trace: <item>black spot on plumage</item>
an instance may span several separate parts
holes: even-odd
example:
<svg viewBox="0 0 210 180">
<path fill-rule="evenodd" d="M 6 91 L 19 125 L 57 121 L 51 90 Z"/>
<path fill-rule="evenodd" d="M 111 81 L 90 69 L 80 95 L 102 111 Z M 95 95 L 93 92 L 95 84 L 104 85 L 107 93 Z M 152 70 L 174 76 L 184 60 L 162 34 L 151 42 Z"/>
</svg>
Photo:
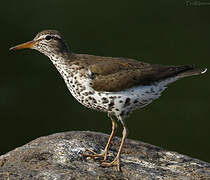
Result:
<svg viewBox="0 0 210 180">
<path fill-rule="evenodd" d="M 125 115 L 125 111 L 122 111 L 120 114 L 120 116 L 124 116 Z"/>
<path fill-rule="evenodd" d="M 92 95 L 96 92 L 92 91 L 87 92 L 90 94 L 88 95 Z"/>
<path fill-rule="evenodd" d="M 125 107 L 129 106 L 130 105 L 130 101 L 131 99 L 130 98 L 126 98 L 126 100 L 124 106 Z"/>
<path fill-rule="evenodd" d="M 111 111 L 114 105 L 114 104 L 113 100 L 110 104 L 109 102 L 108 109 L 110 111 Z"/>
<path fill-rule="evenodd" d="M 136 100 L 135 99 L 134 104 L 138 103 L 138 100 Z"/>
<path fill-rule="evenodd" d="M 102 99 L 102 103 L 105 104 L 109 102 L 107 98 L 103 97 Z"/>
<path fill-rule="evenodd" d="M 96 105 L 97 102 L 95 98 L 92 99 L 93 103 L 95 103 Z"/>
<path fill-rule="evenodd" d="M 112 99 L 116 99 L 118 97 L 114 96 L 111 96 L 108 98 Z"/>
</svg>

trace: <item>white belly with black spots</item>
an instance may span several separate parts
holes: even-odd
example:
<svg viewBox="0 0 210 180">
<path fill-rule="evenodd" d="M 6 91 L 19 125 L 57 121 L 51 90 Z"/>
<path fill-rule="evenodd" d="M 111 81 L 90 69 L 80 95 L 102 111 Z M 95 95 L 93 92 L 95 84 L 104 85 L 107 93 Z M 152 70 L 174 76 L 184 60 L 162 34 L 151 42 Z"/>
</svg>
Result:
<svg viewBox="0 0 210 180">
<path fill-rule="evenodd" d="M 169 78 L 163 81 L 155 83 L 151 85 L 143 86 L 138 86 L 127 89 L 123 91 L 115 92 L 100 92 L 96 91 L 91 87 L 92 83 L 92 80 L 86 72 L 80 71 L 79 74 L 75 67 L 71 69 L 68 68 L 65 72 L 65 68 L 59 69 L 57 68 L 63 77 L 67 85 L 69 90 L 74 97 L 82 104 L 87 107 L 90 108 L 106 112 L 111 113 L 121 119 L 127 116 L 129 112 L 131 112 L 136 109 L 143 107 L 149 104 L 154 100 L 160 97 L 161 93 L 165 90 L 167 85 L 172 82 L 178 79 L 176 78 Z"/>
</svg>

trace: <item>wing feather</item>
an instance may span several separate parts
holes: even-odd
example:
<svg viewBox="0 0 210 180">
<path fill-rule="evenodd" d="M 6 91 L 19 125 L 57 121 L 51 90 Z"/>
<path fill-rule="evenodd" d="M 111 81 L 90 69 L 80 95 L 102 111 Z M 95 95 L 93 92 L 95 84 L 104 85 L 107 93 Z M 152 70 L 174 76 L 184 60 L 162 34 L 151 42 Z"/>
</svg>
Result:
<svg viewBox="0 0 210 180">
<path fill-rule="evenodd" d="M 125 89 L 140 85 L 148 85 L 157 81 L 174 76 L 178 75 L 180 73 L 184 72 L 195 69 L 191 65 L 179 66 L 171 66 L 151 64 L 136 60 L 127 58 L 122 58 L 104 57 L 89 55 L 78 55 L 78 54 L 74 56 L 75 61 L 71 63 L 76 63 L 82 67 L 89 69 L 93 75 L 91 77 L 93 80 L 92 86 L 94 90 L 100 91 L 115 92 L 125 90 Z"/>
</svg>

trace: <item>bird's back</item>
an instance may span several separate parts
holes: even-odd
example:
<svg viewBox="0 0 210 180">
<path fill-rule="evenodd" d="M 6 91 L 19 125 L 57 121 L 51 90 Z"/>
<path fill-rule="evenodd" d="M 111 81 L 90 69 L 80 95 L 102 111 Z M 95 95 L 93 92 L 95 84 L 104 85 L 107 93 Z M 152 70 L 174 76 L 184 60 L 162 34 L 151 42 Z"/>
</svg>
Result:
<svg viewBox="0 0 210 180">
<path fill-rule="evenodd" d="M 73 54 L 71 58 L 70 64 L 77 65 L 91 72 L 92 76 L 91 76 L 93 81 L 92 86 L 96 91 L 104 91 L 113 92 L 122 91 L 135 86 L 142 85 L 148 85 L 173 77 L 182 77 L 181 75 L 184 73 L 188 75 L 188 76 L 202 73 L 202 69 L 197 69 L 192 66 L 188 65 L 180 66 L 176 66 L 151 64 L 136 60 L 128 58 L 122 58 L 104 57 L 91 55 L 81 54 Z"/>
</svg>

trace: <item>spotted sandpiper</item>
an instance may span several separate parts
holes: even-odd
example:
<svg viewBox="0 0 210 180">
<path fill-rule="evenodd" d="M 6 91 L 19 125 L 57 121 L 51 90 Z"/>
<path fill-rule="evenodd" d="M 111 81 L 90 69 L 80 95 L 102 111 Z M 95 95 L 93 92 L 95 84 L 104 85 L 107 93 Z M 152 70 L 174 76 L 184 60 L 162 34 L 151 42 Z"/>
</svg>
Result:
<svg viewBox="0 0 210 180">
<path fill-rule="evenodd" d="M 121 170 L 120 161 L 120 157 L 125 140 L 127 136 L 127 130 L 125 120 L 129 113 L 138 108 L 141 108 L 149 104 L 154 100 L 160 97 L 162 92 L 167 88 L 167 85 L 175 81 L 184 77 L 203 74 L 208 70 L 206 68 L 202 69 L 196 68 L 190 65 L 173 66 L 159 65 L 155 64 L 155 65 L 127 58 L 109 57 L 105 57 L 83 54 L 76 54 L 70 51 L 61 34 L 55 30 L 44 30 L 36 35 L 36 37 L 31 41 L 10 48 L 10 50 L 29 48 L 37 50 L 47 56 L 48 56 L 63 78 L 71 94 L 83 105 L 89 108 L 105 112 L 107 112 L 112 122 L 112 131 L 104 150 L 102 154 L 98 154 L 93 151 L 82 155 L 94 158 L 102 157 L 103 159 L 102 165 L 106 167 L 116 166 L 119 171 Z M 116 119 L 122 124 L 123 130 L 121 143 L 117 154 L 115 158 L 112 162 L 107 162 L 107 156 L 111 141 L 115 134 L 117 128 L 117 124 Z"/>
</svg>

